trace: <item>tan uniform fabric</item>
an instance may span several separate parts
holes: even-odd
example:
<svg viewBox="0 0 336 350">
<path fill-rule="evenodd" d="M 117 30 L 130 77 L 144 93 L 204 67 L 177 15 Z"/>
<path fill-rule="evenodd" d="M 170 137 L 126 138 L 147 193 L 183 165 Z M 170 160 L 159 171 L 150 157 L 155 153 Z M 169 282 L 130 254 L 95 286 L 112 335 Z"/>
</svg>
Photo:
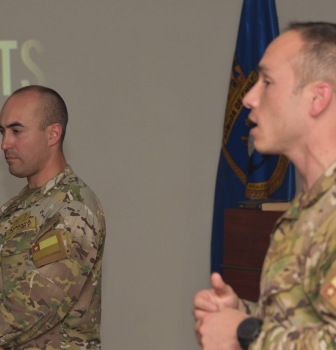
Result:
<svg viewBox="0 0 336 350">
<path fill-rule="evenodd" d="M 264 320 L 261 334 L 249 349 L 287 350 L 292 349 L 336 349 L 336 163 L 334 163 L 308 192 L 298 194 L 294 200 L 292 207 L 279 219 L 271 236 L 271 242 L 264 263 L 261 281 L 261 293 L 258 305 L 241 300 L 240 309 L 248 312 Z"/>
<path fill-rule="evenodd" d="M 72 171 L 68 165 L 63 171 L 41 188 L 33 189 L 25 189 L 1 208 L 0 215 L 0 345 L 6 349 L 43 349 L 47 350 L 66 349 L 100 349 L 101 287 L 101 267 L 105 235 L 106 231 L 103 210 L 96 196 Z"/>
</svg>

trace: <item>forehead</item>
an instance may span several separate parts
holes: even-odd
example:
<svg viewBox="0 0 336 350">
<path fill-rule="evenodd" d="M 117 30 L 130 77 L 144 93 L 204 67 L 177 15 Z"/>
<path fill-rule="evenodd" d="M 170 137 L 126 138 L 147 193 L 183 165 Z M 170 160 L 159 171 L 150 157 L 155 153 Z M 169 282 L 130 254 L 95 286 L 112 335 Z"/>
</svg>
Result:
<svg viewBox="0 0 336 350">
<path fill-rule="evenodd" d="M 269 70 L 271 71 L 286 67 L 290 67 L 291 60 L 297 55 L 302 47 L 303 43 L 300 34 L 294 31 L 288 31 L 275 39 L 268 47 L 265 52 L 265 53 L 260 62 L 261 69 Z"/>
<path fill-rule="evenodd" d="M 39 99 L 39 95 L 33 92 L 27 92 L 25 93 L 20 93 L 16 95 L 9 97 L 3 106 L 0 115 L 0 121 L 2 125 L 10 123 L 14 121 L 18 121 L 22 122 L 23 121 L 28 122 L 34 118 L 36 114 L 36 108 L 38 107 Z"/>
</svg>

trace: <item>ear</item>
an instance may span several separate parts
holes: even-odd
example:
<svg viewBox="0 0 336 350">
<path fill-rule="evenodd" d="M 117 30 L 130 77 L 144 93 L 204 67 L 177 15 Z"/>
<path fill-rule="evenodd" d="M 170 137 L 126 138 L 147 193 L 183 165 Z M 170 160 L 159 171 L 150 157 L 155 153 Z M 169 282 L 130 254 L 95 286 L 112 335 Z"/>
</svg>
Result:
<svg viewBox="0 0 336 350">
<path fill-rule="evenodd" d="M 325 82 L 316 82 L 312 87 L 311 105 L 309 111 L 311 116 L 315 117 L 322 113 L 327 107 L 329 104 L 332 98 L 333 94 L 333 89 L 331 85 L 329 83 Z"/>
<path fill-rule="evenodd" d="M 56 144 L 60 141 L 62 133 L 62 127 L 60 124 L 56 123 L 55 124 L 49 125 L 48 128 L 48 142 L 50 146 L 52 146 Z"/>
</svg>

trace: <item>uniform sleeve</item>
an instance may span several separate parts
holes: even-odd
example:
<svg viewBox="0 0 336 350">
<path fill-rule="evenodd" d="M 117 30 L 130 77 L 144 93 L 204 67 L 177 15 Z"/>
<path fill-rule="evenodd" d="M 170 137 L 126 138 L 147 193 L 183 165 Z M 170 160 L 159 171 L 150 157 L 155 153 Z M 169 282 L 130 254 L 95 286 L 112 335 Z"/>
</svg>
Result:
<svg viewBox="0 0 336 350">
<path fill-rule="evenodd" d="M 243 299 L 239 299 L 238 309 L 243 312 L 251 316 L 256 316 L 256 313 L 258 304 L 255 302 L 250 301 Z"/>
<path fill-rule="evenodd" d="M 305 257 L 292 254 L 274 263 L 272 268 L 276 273 L 276 266 L 284 271 L 283 278 L 279 272 L 280 276 L 278 281 L 279 291 L 270 292 L 264 317 L 262 330 L 255 342 L 250 345 L 250 350 L 267 349 L 271 350 L 304 349 L 336 349 L 336 256 L 335 239 L 332 234 L 330 238 L 326 237 L 324 242 L 321 238 L 321 244 L 313 243 L 309 249 L 310 257 Z M 274 278 L 269 271 L 269 281 Z M 326 231 L 320 230 L 322 238 Z M 299 272 L 304 269 L 304 273 Z M 306 262 L 301 264 L 300 261 Z"/>
<path fill-rule="evenodd" d="M 94 274 L 100 272 L 100 266 L 96 267 L 102 255 L 105 228 L 102 219 L 93 214 L 87 206 L 79 202 L 72 202 L 62 206 L 57 214 L 48 220 L 37 232 L 37 238 L 29 244 L 19 238 L 13 239 L 14 243 L 3 249 L 2 254 L 2 281 L 3 287 L 0 306 L 0 346 L 18 346 L 26 343 L 44 333 L 51 332 L 52 328 L 64 319 L 78 299 L 86 282 L 91 278 L 94 285 L 100 278 Z M 81 310 L 74 310 L 75 313 Z"/>
<path fill-rule="evenodd" d="M 328 312 L 323 315 L 323 322 L 313 323 L 308 323 L 303 326 L 292 325 L 291 327 L 285 327 L 277 317 L 266 317 L 260 334 L 256 341 L 250 345 L 249 350 L 258 350 L 263 349 L 267 350 L 308 349 L 336 349 L 336 322 L 335 313 L 330 313 L 322 302 L 321 301 L 320 308 Z"/>
</svg>

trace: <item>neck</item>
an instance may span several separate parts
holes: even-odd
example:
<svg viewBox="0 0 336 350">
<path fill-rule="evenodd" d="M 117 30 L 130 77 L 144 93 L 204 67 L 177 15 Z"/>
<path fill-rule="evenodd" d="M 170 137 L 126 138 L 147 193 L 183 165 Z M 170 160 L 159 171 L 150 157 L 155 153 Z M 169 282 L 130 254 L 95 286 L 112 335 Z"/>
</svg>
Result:
<svg viewBox="0 0 336 350">
<path fill-rule="evenodd" d="M 311 143 L 300 155 L 294 156 L 293 155 L 289 156 L 293 163 L 297 169 L 300 175 L 304 192 L 308 191 L 322 175 L 325 171 L 336 159 L 336 144 L 334 148 L 330 142 L 328 147 L 317 147 L 316 143 Z"/>
<path fill-rule="evenodd" d="M 37 172 L 31 176 L 27 177 L 28 184 L 28 188 L 37 188 L 42 186 L 45 184 L 63 170 L 67 165 L 65 158 L 62 152 L 56 156 L 49 159 L 47 163 Z"/>
<path fill-rule="evenodd" d="M 304 192 L 308 191 L 322 175 L 325 171 L 336 159 L 336 120 L 335 116 L 336 112 L 336 99 L 334 93 L 329 96 L 326 89 L 326 85 L 314 83 L 307 85 L 305 97 L 306 110 L 302 112 L 302 129 L 291 148 L 287 148 L 287 157 L 293 162 L 300 174 Z"/>
</svg>

